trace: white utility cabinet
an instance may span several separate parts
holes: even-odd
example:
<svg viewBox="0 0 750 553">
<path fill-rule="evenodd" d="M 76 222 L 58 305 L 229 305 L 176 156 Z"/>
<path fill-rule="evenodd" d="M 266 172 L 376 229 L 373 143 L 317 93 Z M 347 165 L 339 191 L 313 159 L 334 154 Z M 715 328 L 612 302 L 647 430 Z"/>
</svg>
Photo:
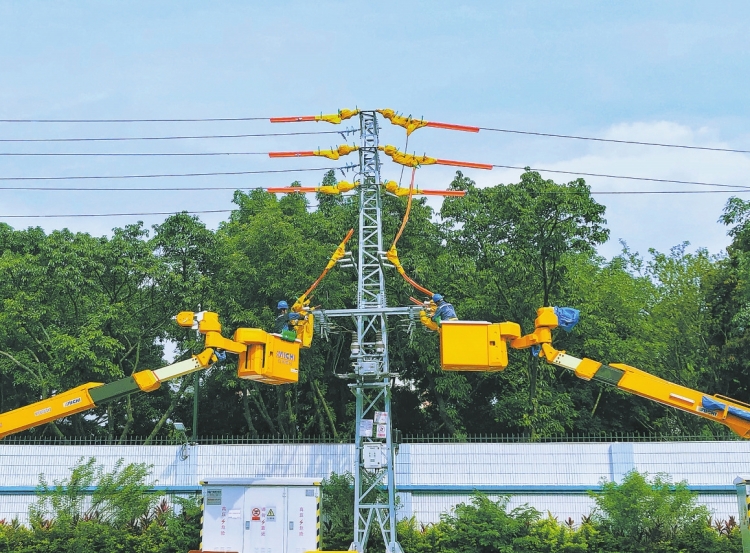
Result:
<svg viewBox="0 0 750 553">
<path fill-rule="evenodd" d="M 320 549 L 320 480 L 307 478 L 254 479 L 210 480 L 202 482 L 203 494 L 202 551 L 248 553 L 301 553 Z"/>
</svg>

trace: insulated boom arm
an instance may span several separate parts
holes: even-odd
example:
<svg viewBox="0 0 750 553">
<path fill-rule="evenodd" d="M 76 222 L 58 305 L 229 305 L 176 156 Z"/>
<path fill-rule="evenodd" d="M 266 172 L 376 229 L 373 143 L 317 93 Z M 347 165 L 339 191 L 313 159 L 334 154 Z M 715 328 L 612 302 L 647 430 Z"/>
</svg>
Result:
<svg viewBox="0 0 750 553">
<path fill-rule="evenodd" d="M 216 359 L 212 348 L 207 348 L 202 353 L 191 358 L 156 370 L 145 370 L 128 377 L 106 384 L 91 382 L 32 404 L 4 413 L 0 415 L 0 438 L 65 417 L 91 409 L 139 391 L 150 392 L 158 389 L 162 381 L 168 381 L 209 367 Z"/>
<path fill-rule="evenodd" d="M 576 376 L 584 380 L 592 380 L 615 386 L 623 391 L 723 424 L 743 438 L 750 439 L 750 405 L 719 395 L 710 395 L 663 379 L 639 369 L 620 363 L 606 365 L 588 358 L 579 359 L 553 347 L 551 341 L 551 330 L 559 326 L 556 308 L 544 307 L 539 309 L 533 333 L 510 341 L 510 346 L 519 349 L 536 346 L 540 347 L 540 356 L 544 357 L 548 363 L 574 372 Z M 577 322 L 577 316 L 570 328 Z"/>
<path fill-rule="evenodd" d="M 577 377 L 586 380 L 592 380 L 615 386 L 624 391 L 719 423 L 724 425 L 743 438 L 750 438 L 750 407 L 735 400 L 718 395 L 710 395 L 673 383 L 641 370 L 621 363 L 603 364 L 588 358 L 580 359 L 555 349 L 549 344 L 542 344 L 542 354 L 549 363 L 574 372 Z"/>
</svg>

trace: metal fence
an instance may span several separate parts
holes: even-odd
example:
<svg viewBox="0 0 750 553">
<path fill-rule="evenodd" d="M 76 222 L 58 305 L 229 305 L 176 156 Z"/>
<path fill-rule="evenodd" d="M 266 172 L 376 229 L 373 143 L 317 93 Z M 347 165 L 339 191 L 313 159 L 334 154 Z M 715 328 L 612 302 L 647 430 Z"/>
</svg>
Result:
<svg viewBox="0 0 750 553">
<path fill-rule="evenodd" d="M 602 443 L 625 442 L 692 442 L 743 441 L 738 436 L 730 432 L 719 435 L 692 435 L 621 432 L 608 433 L 583 433 L 535 436 L 512 434 L 474 434 L 465 436 L 444 434 L 414 434 L 401 436 L 401 443 Z M 133 436 L 123 438 L 91 437 L 22 436 L 11 436 L 0 440 L 0 445 L 152 445 L 179 445 L 192 440 L 186 437 L 166 436 L 157 436 L 152 438 Z M 320 444 L 353 443 L 353 436 L 346 435 L 335 438 L 331 436 L 309 436 L 299 437 L 280 435 L 254 436 L 244 435 L 213 435 L 198 437 L 195 443 L 202 445 L 241 444 Z"/>
</svg>

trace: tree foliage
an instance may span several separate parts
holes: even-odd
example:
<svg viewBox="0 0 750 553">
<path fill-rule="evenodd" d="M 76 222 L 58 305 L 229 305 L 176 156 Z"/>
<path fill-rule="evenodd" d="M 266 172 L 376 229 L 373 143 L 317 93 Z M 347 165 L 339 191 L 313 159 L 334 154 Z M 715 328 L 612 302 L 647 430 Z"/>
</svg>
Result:
<svg viewBox="0 0 750 553">
<path fill-rule="evenodd" d="M 516 321 L 530 331 L 538 306 L 568 305 L 581 309 L 582 321 L 572 334 L 555 333 L 556 347 L 604 362 L 624 362 L 683 385 L 749 400 L 747 348 L 750 340 L 750 204 L 733 197 L 721 217 L 734 241 L 725 255 L 713 256 L 682 243 L 668 252 L 632 252 L 627 246 L 611 260 L 598 257 L 595 248 L 608 238 L 603 206 L 595 201 L 583 179 L 560 185 L 528 170 L 518 182 L 481 188 L 459 171 L 450 188 L 467 191 L 464 198 L 447 198 L 437 213 L 423 199 L 413 201 L 409 222 L 398 244 L 402 265 L 415 280 L 450 299 L 462 320 Z M 115 229 L 108 238 L 63 230 L 46 234 L 39 228 L 19 230 L 0 224 L 0 412 L 13 409 L 89 381 L 104 382 L 166 364 L 165 345 L 181 359 L 201 350 L 195 334 L 170 322 L 177 311 L 205 309 L 219 312 L 227 336 L 240 326 L 271 329 L 277 300 L 294 300 L 315 279 L 346 232 L 357 225 L 357 199 L 322 195 L 313 209 L 303 195 L 278 196 L 259 190 L 234 193 L 235 211 L 214 231 L 195 217 L 182 212 L 149 229 L 137 224 Z M 405 433 L 430 434 L 515 433 L 538 437 L 569 432 L 657 432 L 672 435 L 723 435 L 723 427 L 674 411 L 539 363 L 528 351 L 510 351 L 510 366 L 502 373 L 469 374 L 441 371 L 437 335 L 393 319 L 389 336 L 391 368 L 401 374 L 394 392 L 394 424 Z M 311 349 L 303 352 L 299 385 L 271 387 L 237 379 L 233 357 L 200 375 L 201 386 L 194 390 L 192 378 L 27 432 L 113 438 L 169 436 L 171 418 L 191 425 L 193 396 L 199 394 L 201 434 L 214 435 L 317 437 L 344 441 L 353 434 L 353 395 L 337 374 L 348 372 L 352 322 L 341 319 L 335 333 L 317 337 Z M 337 267 L 314 292 L 312 303 L 329 309 L 353 307 L 356 294 L 355 272 Z M 406 208 L 403 198 L 383 197 L 384 245 L 394 238 Z M 386 272 L 388 305 L 407 305 L 416 292 L 394 272 Z M 323 184 L 336 184 L 335 173 L 328 172 Z"/>
</svg>

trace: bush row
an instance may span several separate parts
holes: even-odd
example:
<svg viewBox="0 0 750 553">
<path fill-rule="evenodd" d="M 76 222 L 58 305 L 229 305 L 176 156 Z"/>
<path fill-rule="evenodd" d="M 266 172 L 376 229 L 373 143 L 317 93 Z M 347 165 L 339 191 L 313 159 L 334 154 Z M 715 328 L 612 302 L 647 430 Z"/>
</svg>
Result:
<svg viewBox="0 0 750 553">
<path fill-rule="evenodd" d="M 435 524 L 423 525 L 413 518 L 398 522 L 399 542 L 408 553 L 742 553 L 740 529 L 732 516 L 728 521 L 713 521 L 706 507 L 698 504 L 696 495 L 688 490 L 685 483 L 674 484 L 662 474 L 652 477 L 633 471 L 620 483 L 603 483 L 601 492 L 592 495 L 596 506 L 594 512 L 577 523 L 571 519 L 560 521 L 549 513 L 545 516 L 527 505 L 509 509 L 510 498 L 506 496 L 495 499 L 476 493 L 468 504 L 460 504 Z M 199 546 L 200 518 L 200 500 L 175 498 L 174 504 L 155 498 L 146 483 L 151 469 L 143 464 L 124 465 L 120 461 L 111 472 L 105 472 L 92 458 L 73 467 L 70 479 L 49 486 L 41 477 L 36 501 L 30 509 L 30 528 L 13 521 L 0 520 L 0 553 L 96 553 L 100 552 L 145 553 L 184 553 Z M 353 479 L 350 474 L 333 475 L 323 483 L 323 547 L 328 550 L 349 549 L 353 527 Z M 373 553 L 385 551 L 382 540 L 378 541 L 379 532 L 374 530 L 367 550 Z M 384 492 L 373 486 L 369 500 L 378 500 Z"/>
<path fill-rule="evenodd" d="M 689 491 L 685 483 L 674 484 L 662 474 L 652 477 L 633 471 L 620 483 L 603 483 L 601 492 L 592 495 L 596 505 L 594 512 L 577 523 L 571 519 L 560 521 L 549 513 L 545 516 L 527 504 L 510 510 L 508 496 L 496 500 L 476 493 L 469 504 L 460 504 L 450 513 L 443 515 L 437 524 L 424 525 L 413 519 L 399 521 L 397 529 L 400 543 L 406 553 L 742 553 L 740 530 L 733 516 L 726 521 L 713 521 L 707 507 L 697 504 L 697 495 Z M 328 531 L 323 533 L 324 549 L 348 549 L 351 539 L 353 523 L 353 510 L 350 475 L 335 475 L 325 482 L 323 497 L 323 513 Z M 378 532 L 373 531 L 368 551 L 379 552 L 384 550 L 383 542 L 374 541 Z"/>
</svg>

